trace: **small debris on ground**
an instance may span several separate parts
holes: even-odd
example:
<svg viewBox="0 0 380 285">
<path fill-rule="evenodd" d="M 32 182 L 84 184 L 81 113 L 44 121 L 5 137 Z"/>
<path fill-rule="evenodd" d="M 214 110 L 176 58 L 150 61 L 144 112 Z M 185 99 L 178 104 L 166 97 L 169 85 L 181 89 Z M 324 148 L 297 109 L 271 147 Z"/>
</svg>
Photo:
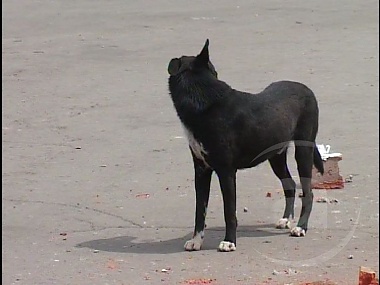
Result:
<svg viewBox="0 0 380 285">
<path fill-rule="evenodd" d="M 349 255 L 348 258 L 349 259 L 353 259 L 353 255 Z"/>
<path fill-rule="evenodd" d="M 275 270 L 273 270 L 272 275 L 278 275 L 283 274 L 290 275 L 294 275 L 298 273 L 298 271 L 290 268 L 288 269 L 280 271 L 282 272 Z"/>
<path fill-rule="evenodd" d="M 353 175 L 349 175 L 346 179 L 345 177 L 345 183 L 351 183 L 353 180 Z"/>
<path fill-rule="evenodd" d="M 194 285 L 198 285 L 211 284 L 215 281 L 217 280 L 215 279 L 188 279 L 183 282 L 185 284 Z"/>
<path fill-rule="evenodd" d="M 329 201 L 329 199 L 325 197 L 318 197 L 316 200 L 317 203 L 328 203 Z"/>
<path fill-rule="evenodd" d="M 246 212 L 248 212 L 248 208 L 246 207 L 244 207 L 243 211 Z"/>
<path fill-rule="evenodd" d="M 169 267 L 161 269 L 161 272 L 164 273 L 170 273 L 168 272 L 172 269 Z"/>
<path fill-rule="evenodd" d="M 149 198 L 150 196 L 150 194 L 146 193 L 141 193 L 143 194 L 138 194 L 134 197 L 139 198 Z"/>
<path fill-rule="evenodd" d="M 63 232 L 59 234 L 62 236 L 67 236 L 67 233 Z"/>
<path fill-rule="evenodd" d="M 151 151 L 156 152 L 162 152 L 166 150 L 164 149 L 154 149 Z"/>
<path fill-rule="evenodd" d="M 316 200 L 317 203 L 333 203 L 337 204 L 339 201 L 336 199 L 335 198 L 331 199 L 330 199 L 326 197 L 317 197 Z"/>
<path fill-rule="evenodd" d="M 298 285 L 336 285 L 338 284 L 329 280 L 324 280 L 326 281 L 321 281 L 307 282 L 301 283 Z"/>
<path fill-rule="evenodd" d="M 293 275 L 298 273 L 298 271 L 296 270 L 294 270 L 290 268 L 287 270 L 285 270 L 285 273 L 289 275 Z"/>
<path fill-rule="evenodd" d="M 266 195 L 266 197 L 272 197 L 272 193 L 271 192 L 267 192 Z"/>
</svg>

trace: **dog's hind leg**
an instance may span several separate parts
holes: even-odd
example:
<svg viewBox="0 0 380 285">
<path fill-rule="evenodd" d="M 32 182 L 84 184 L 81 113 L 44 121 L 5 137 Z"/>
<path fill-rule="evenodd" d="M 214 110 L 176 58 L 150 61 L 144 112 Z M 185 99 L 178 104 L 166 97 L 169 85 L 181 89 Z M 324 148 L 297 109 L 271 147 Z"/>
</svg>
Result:
<svg viewBox="0 0 380 285">
<path fill-rule="evenodd" d="M 284 229 L 285 228 L 290 228 L 291 224 L 290 220 L 290 216 L 294 217 L 294 213 L 295 191 L 296 183 L 292 178 L 288 169 L 286 161 L 287 157 L 287 149 L 280 153 L 269 159 L 270 165 L 276 176 L 280 179 L 283 189 L 285 197 L 285 210 L 283 216 L 276 224 L 276 228 Z"/>
<path fill-rule="evenodd" d="M 200 250 L 202 246 L 204 237 L 205 221 L 206 216 L 207 212 L 207 208 L 209 199 L 210 187 L 211 181 L 212 169 L 204 165 L 203 162 L 195 158 L 194 157 L 195 179 L 196 202 L 195 225 L 193 236 L 192 239 L 187 241 L 184 246 L 185 250 L 189 251 L 193 251 Z"/>
<path fill-rule="evenodd" d="M 313 200 L 313 193 L 311 187 L 311 179 L 312 173 L 313 159 L 314 143 L 310 143 L 310 146 L 304 142 L 302 145 L 298 145 L 295 141 L 295 157 L 303 193 L 302 201 L 302 205 L 300 217 L 296 227 L 291 230 L 291 236 L 305 236 L 308 226 L 308 221 L 312 210 Z"/>
<path fill-rule="evenodd" d="M 223 241 L 219 245 L 218 250 L 225 252 L 236 251 L 236 232 L 237 228 L 236 207 L 236 170 L 224 170 L 222 171 L 216 171 L 218 176 L 223 198 L 224 210 L 224 215 L 226 228 L 225 237 Z"/>
</svg>

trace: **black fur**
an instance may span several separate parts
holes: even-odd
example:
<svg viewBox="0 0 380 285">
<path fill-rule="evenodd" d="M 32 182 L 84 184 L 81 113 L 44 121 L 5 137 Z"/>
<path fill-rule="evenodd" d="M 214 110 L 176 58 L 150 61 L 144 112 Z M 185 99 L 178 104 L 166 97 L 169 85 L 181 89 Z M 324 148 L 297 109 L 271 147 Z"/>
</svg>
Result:
<svg viewBox="0 0 380 285">
<path fill-rule="evenodd" d="M 236 170 L 251 167 L 268 160 L 273 170 L 282 183 L 286 198 L 286 207 L 283 218 L 287 218 L 294 213 L 294 203 L 295 183 L 289 173 L 286 162 L 286 152 L 289 142 L 294 141 L 296 150 L 295 155 L 304 195 L 301 216 L 297 225 L 306 231 L 313 198 L 310 183 L 313 164 L 323 174 L 323 163 L 315 143 L 318 126 L 318 107 L 316 99 L 312 91 L 301 83 L 286 81 L 272 83 L 260 93 L 252 94 L 235 90 L 219 79 L 214 67 L 209 59 L 208 39 L 199 56 L 184 56 L 172 59 L 168 65 L 169 79 L 169 90 L 174 106 L 183 125 L 192 136 L 203 148 L 202 157 L 191 147 L 195 171 L 196 205 L 196 216 L 194 236 L 203 231 L 205 215 L 209 195 L 211 174 L 214 170 L 218 176 L 223 196 L 226 227 L 225 241 L 236 243 Z"/>
</svg>

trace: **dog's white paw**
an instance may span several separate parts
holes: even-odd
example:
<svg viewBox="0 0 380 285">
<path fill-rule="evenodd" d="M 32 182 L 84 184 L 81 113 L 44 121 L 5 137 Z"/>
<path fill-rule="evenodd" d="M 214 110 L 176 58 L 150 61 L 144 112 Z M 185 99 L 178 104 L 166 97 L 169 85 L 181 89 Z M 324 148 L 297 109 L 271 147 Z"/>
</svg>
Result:
<svg viewBox="0 0 380 285">
<path fill-rule="evenodd" d="M 298 227 L 294 227 L 291 231 L 290 234 L 292 235 L 290 236 L 301 237 L 306 235 L 306 231 L 300 227 L 296 226 Z"/>
<path fill-rule="evenodd" d="M 184 246 L 184 247 L 186 251 L 199 251 L 201 248 L 203 241 L 201 240 L 196 240 L 192 239 L 187 241 L 186 242 Z"/>
<path fill-rule="evenodd" d="M 276 224 L 276 228 L 279 229 L 290 229 L 291 227 L 291 221 L 287 218 L 281 218 Z"/>
<path fill-rule="evenodd" d="M 202 232 L 198 233 L 197 233 L 192 239 L 187 241 L 184 246 L 185 250 L 188 251 L 199 251 L 201 248 L 203 243 L 204 233 Z"/>
<path fill-rule="evenodd" d="M 222 252 L 228 252 L 235 251 L 236 249 L 236 247 L 234 243 L 226 241 L 221 241 L 219 245 L 218 250 Z"/>
</svg>

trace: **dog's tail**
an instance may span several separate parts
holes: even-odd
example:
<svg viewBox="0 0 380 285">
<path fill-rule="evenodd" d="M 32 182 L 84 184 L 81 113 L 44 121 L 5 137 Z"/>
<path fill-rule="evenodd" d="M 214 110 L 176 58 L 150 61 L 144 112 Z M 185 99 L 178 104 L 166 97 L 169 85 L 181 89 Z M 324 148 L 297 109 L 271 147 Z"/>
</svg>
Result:
<svg viewBox="0 0 380 285">
<path fill-rule="evenodd" d="M 320 154 L 318 149 L 315 144 L 314 149 L 314 165 L 319 172 L 323 175 L 324 174 L 324 170 L 323 161 Z"/>
</svg>

